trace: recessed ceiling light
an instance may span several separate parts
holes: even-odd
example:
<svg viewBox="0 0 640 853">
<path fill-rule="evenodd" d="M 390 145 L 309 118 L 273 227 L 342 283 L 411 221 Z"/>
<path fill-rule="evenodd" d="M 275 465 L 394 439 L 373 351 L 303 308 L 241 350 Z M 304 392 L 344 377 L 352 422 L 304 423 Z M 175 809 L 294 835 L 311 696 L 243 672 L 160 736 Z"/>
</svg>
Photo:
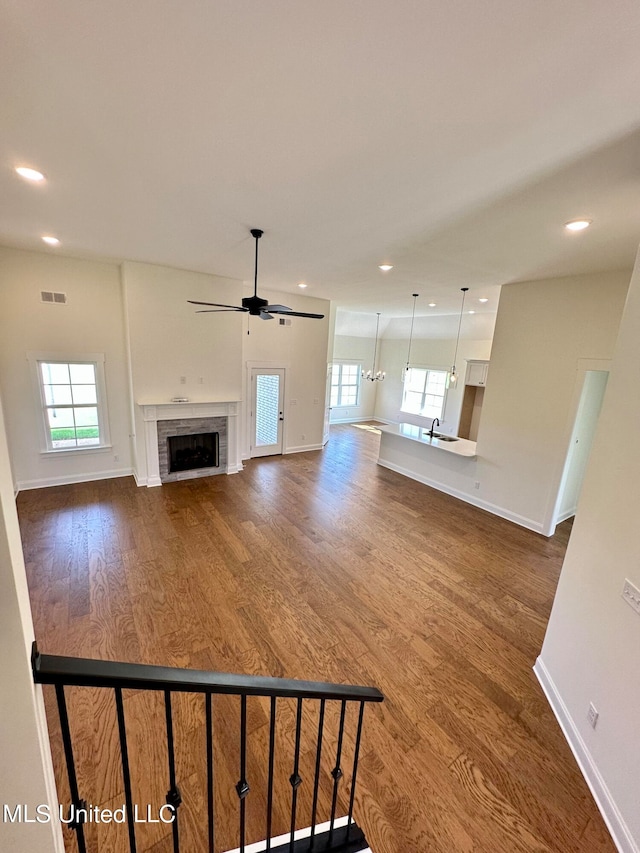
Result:
<svg viewBox="0 0 640 853">
<path fill-rule="evenodd" d="M 44 235 L 46 236 L 42 236 L 42 240 L 49 245 L 53 246 L 57 246 L 60 244 L 60 240 L 57 238 L 53 236 L 49 235 Z"/>
<path fill-rule="evenodd" d="M 485 303 L 488 302 L 488 298 L 479 298 L 479 302 L 481 303 Z"/>
<path fill-rule="evenodd" d="M 300 282 L 298 285 L 299 288 L 303 288 L 303 289 L 307 287 L 307 284 L 303 282 Z"/>
<path fill-rule="evenodd" d="M 379 267 L 380 270 L 385 272 L 390 271 L 393 267 L 393 265 L 387 264 L 380 264 Z"/>
<path fill-rule="evenodd" d="M 436 303 L 432 303 L 434 302 L 428 304 L 429 307 L 436 307 Z"/>
<path fill-rule="evenodd" d="M 40 182 L 45 180 L 44 174 L 34 169 L 28 167 L 20 166 L 15 168 L 16 173 L 27 180 L 34 182 Z"/>
<path fill-rule="evenodd" d="M 592 221 L 588 219 L 580 219 L 572 221 L 566 223 L 565 226 L 566 229 L 572 231 L 580 231 L 585 229 L 589 227 Z"/>
<path fill-rule="evenodd" d="M 475 310 L 469 310 L 468 313 L 470 314 L 474 314 L 476 313 Z"/>
</svg>

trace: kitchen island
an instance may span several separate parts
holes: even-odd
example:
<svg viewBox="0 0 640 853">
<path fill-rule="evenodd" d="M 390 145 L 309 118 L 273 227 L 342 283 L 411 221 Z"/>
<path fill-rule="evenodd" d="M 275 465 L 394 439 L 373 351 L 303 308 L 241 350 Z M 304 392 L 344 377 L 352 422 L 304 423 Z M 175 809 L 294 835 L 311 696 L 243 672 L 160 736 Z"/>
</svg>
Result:
<svg viewBox="0 0 640 853">
<path fill-rule="evenodd" d="M 447 436 L 434 431 L 433 437 L 428 429 L 405 423 L 378 426 L 381 432 L 378 464 L 444 492 L 468 501 L 475 484 L 477 463 L 476 442 L 461 438 Z"/>
</svg>

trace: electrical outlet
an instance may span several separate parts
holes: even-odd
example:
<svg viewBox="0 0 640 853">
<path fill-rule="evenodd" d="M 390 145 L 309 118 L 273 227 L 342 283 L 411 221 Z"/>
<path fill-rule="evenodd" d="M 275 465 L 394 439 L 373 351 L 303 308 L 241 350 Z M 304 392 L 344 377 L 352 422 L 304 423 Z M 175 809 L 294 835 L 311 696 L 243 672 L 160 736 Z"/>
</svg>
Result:
<svg viewBox="0 0 640 853">
<path fill-rule="evenodd" d="M 599 718 L 599 713 L 593 704 L 594 703 L 590 703 L 587 717 L 590 724 L 593 729 L 595 729 L 597 724 L 598 716 Z"/>
<path fill-rule="evenodd" d="M 479 489 L 480 487 L 480 481 L 475 481 L 474 483 L 474 487 L 475 489 Z"/>
<path fill-rule="evenodd" d="M 204 377 L 199 377 L 198 382 L 200 384 L 204 384 Z"/>
<path fill-rule="evenodd" d="M 180 376 L 180 384 L 186 384 L 186 376 Z"/>
<path fill-rule="evenodd" d="M 119 455 L 115 454 L 114 455 L 114 461 L 117 462 L 119 461 Z"/>
<path fill-rule="evenodd" d="M 306 440 L 306 435 L 304 434 L 302 434 L 301 437 L 302 440 Z"/>
<path fill-rule="evenodd" d="M 640 590 L 632 582 L 627 579 L 625 579 L 622 595 L 623 599 L 637 612 L 640 614 Z"/>
</svg>

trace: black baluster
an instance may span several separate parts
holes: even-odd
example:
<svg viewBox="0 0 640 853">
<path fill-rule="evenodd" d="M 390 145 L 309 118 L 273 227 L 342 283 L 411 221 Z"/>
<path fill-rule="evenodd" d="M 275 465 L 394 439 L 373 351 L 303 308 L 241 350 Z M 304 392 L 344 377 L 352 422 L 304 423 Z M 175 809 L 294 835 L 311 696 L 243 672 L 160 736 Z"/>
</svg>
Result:
<svg viewBox="0 0 640 853">
<path fill-rule="evenodd" d="M 129 762 L 127 744 L 122 689 L 118 688 L 114 688 L 116 704 L 122 763 L 126 810 L 127 816 L 127 824 L 130 849 L 131 853 L 136 853 L 136 847 L 134 817 L 131 786 Z"/>
<path fill-rule="evenodd" d="M 302 782 L 299 772 L 299 763 L 302 715 L 302 699 L 298 697 L 297 704 L 296 728 L 293 772 L 289 780 L 292 787 L 291 827 L 290 832 L 290 842 L 289 851 L 293 853 L 294 847 L 294 837 L 297 806 L 297 792 Z"/>
<path fill-rule="evenodd" d="M 355 747 L 354 759 L 351 784 L 351 789 L 346 836 L 346 842 L 348 842 L 350 837 L 355 795 L 355 794 L 360 747 L 365 703 L 360 701 L 360 706 L 357 733 Z"/>
<path fill-rule="evenodd" d="M 322 744 L 325 708 L 325 700 L 321 698 L 320 703 L 318 731 L 317 748 L 313 796 L 311 823 L 311 829 L 309 851 L 313 851 L 315 844 L 315 838 L 317 807 L 321 761 Z"/>
<path fill-rule="evenodd" d="M 173 809 L 173 815 L 172 828 L 174 853 L 179 853 L 178 808 L 182 802 L 180 791 L 176 783 L 174 743 L 171 702 L 171 692 L 165 689 L 165 700 L 167 743 L 169 774 L 169 789 L 166 797 L 166 801 Z"/>
<path fill-rule="evenodd" d="M 212 718 L 212 697 L 210 693 L 206 693 L 205 698 L 206 724 L 207 777 L 208 822 L 208 835 L 209 853 L 214 853 L 214 781 L 213 758 L 213 741 Z"/>
<path fill-rule="evenodd" d="M 274 695 L 270 701 L 270 725 L 269 748 L 268 784 L 267 807 L 266 846 L 267 853 L 271 850 L 272 817 L 273 797 L 274 764 L 275 742 L 276 699 Z"/>
<path fill-rule="evenodd" d="M 75 767 L 67 709 L 63 684 L 56 684 L 56 694 L 68 777 L 73 817 L 70 827 L 76 831 L 79 853 L 86 853 L 86 846 L 83 827 L 83 816 L 77 817 L 80 809 L 86 810 L 86 802 L 79 797 Z"/>
<path fill-rule="evenodd" d="M 246 721 L 247 700 L 246 695 L 241 695 L 241 732 L 240 755 L 240 779 L 236 786 L 236 790 L 240 800 L 240 853 L 244 853 L 245 849 L 245 838 L 246 806 L 245 799 L 249 792 L 250 788 L 246 779 L 246 751 L 247 719 Z"/>
<path fill-rule="evenodd" d="M 346 705 L 346 700 L 341 700 L 341 708 L 339 732 L 336 757 L 336 764 L 331 774 L 334 780 L 331 814 L 328 841 L 328 846 L 330 846 L 333 838 L 335 817 L 337 801 L 339 779 L 343 776 L 343 772 L 340 766 L 344 728 Z"/>
</svg>

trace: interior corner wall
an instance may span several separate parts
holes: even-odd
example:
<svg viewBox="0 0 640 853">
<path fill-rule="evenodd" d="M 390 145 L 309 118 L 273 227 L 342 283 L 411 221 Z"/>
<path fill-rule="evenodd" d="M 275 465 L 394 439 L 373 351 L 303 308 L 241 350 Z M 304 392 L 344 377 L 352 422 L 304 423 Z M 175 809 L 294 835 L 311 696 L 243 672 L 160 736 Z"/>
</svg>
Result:
<svg viewBox="0 0 640 853">
<path fill-rule="evenodd" d="M 30 662 L 30 648 L 34 637 L 22 550 L 11 475 L 2 406 L 0 400 L 0 641 L 3 661 L 0 685 L 0 765 L 4 770 L 0 775 L 0 803 L 13 811 L 18 804 L 26 805 L 32 819 L 36 815 L 36 806 L 45 805 L 57 817 L 57 800 L 41 688 L 33 683 Z M 0 847 L 15 853 L 63 853 L 64 848 L 59 820 L 55 819 L 48 823 L 2 822 Z"/>
<path fill-rule="evenodd" d="M 621 594 L 626 577 L 640 589 L 640 540 L 637 533 L 640 472 L 640 452 L 634 441 L 623 438 L 634 434 L 640 422 L 640 259 L 636 264 L 621 324 L 604 400 L 572 532 L 542 650 L 536 669 L 620 848 L 625 853 L 640 850 L 639 782 L 640 778 L 640 740 L 638 736 L 638 710 L 640 706 L 640 679 L 638 675 L 638 654 L 640 650 L 640 615 L 624 602 Z M 586 717 L 590 702 L 600 712 L 594 731 Z"/>
<path fill-rule="evenodd" d="M 237 280 L 156 265 L 128 261 L 122 264 L 122 282 L 129 339 L 129 356 L 132 400 L 135 423 L 134 433 L 136 468 L 136 479 L 140 485 L 147 481 L 146 456 L 141 404 L 169 403 L 173 397 L 188 397 L 191 402 L 219 402 L 240 401 L 242 397 L 242 313 L 196 313 L 196 306 L 189 304 L 188 299 L 239 305 L 242 297 L 242 283 Z"/>
<path fill-rule="evenodd" d="M 3 389 L 6 422 L 15 488 L 21 489 L 131 474 L 129 398 L 119 267 L 115 264 L 76 259 L 45 252 L 33 252 L 0 247 L 0 289 L 2 293 L 2 310 L 0 342 L 0 383 Z M 105 353 L 105 376 L 112 448 L 69 454 L 42 454 L 40 433 L 42 413 L 37 391 L 34 387 L 27 355 L 29 351 L 58 353 L 63 357 L 99 352 Z M 39 294 L 44 290 L 67 293 L 67 304 L 44 304 Z"/>
<path fill-rule="evenodd" d="M 289 325 L 281 325 L 277 316 L 272 321 L 264 321 L 259 318 L 243 316 L 242 360 L 245 367 L 243 379 L 244 420 L 246 429 L 243 438 L 243 459 L 250 456 L 249 416 L 251 395 L 248 379 L 251 365 L 286 367 L 284 396 L 285 416 L 283 453 L 320 449 L 322 445 L 326 396 L 327 356 L 332 320 L 329 300 L 272 291 L 261 291 L 260 295 L 274 304 L 284 303 L 294 310 L 324 315 L 324 320 L 288 317 Z"/>
<path fill-rule="evenodd" d="M 474 496 L 488 507 L 548 536 L 554 531 L 549 527 L 560 485 L 579 397 L 576 393 L 579 360 L 609 360 L 613 353 L 631 272 L 611 272 L 506 285 L 502 287 L 477 443 L 477 468 L 472 478 L 481 484 Z M 474 495 L 470 481 L 469 492 Z"/>
<path fill-rule="evenodd" d="M 383 339 L 381 344 L 380 365 L 386 370 L 386 380 L 378 386 L 375 407 L 375 417 L 384 422 L 405 422 L 430 427 L 432 419 L 411 415 L 401 412 L 403 393 L 402 377 L 406 364 L 408 349 L 408 340 Z M 446 393 L 445 407 L 440 427 L 441 432 L 453 435 L 457 434 L 464 391 L 464 378 L 466 371 L 466 360 L 473 359 L 490 360 L 492 345 L 492 340 L 482 340 L 478 341 L 461 339 L 458 348 L 458 368 L 460 372 L 461 380 L 456 387 L 449 388 Z M 455 339 L 413 339 L 411 357 L 411 366 L 447 370 L 451 369 L 456 343 Z"/>
</svg>

